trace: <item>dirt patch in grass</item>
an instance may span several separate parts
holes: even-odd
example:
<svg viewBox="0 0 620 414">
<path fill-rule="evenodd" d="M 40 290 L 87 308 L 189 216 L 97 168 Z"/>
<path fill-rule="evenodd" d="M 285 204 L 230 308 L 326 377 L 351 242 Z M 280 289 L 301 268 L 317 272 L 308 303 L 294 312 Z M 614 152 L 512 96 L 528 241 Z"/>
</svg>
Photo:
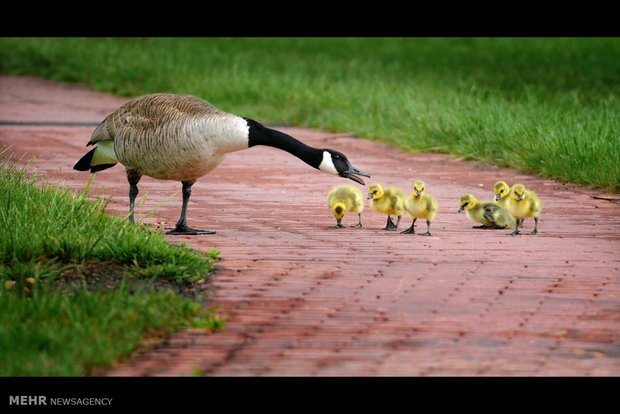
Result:
<svg viewBox="0 0 620 414">
<path fill-rule="evenodd" d="M 209 292 L 207 280 L 203 279 L 196 281 L 173 281 L 163 278 L 149 279 L 133 276 L 127 266 L 110 261 L 97 262 L 91 261 L 67 266 L 52 283 L 53 288 L 66 290 L 78 288 L 85 288 L 92 291 L 99 290 L 118 290 L 122 284 L 129 286 L 132 293 L 165 290 L 169 290 L 179 294 L 188 299 L 195 300 L 202 304 L 207 303 L 209 296 Z"/>
</svg>

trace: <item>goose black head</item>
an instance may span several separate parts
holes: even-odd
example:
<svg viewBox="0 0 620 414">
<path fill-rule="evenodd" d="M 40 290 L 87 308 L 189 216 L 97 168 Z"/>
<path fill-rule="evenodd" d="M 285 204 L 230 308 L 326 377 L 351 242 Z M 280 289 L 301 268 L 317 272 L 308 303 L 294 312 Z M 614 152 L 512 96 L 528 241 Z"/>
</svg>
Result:
<svg viewBox="0 0 620 414">
<path fill-rule="evenodd" d="M 325 149 L 323 152 L 323 156 L 320 164 L 317 168 L 323 171 L 338 175 L 345 178 L 348 178 L 364 186 L 365 182 L 357 176 L 371 177 L 369 175 L 359 170 L 351 164 L 345 155 L 335 150 Z"/>
</svg>

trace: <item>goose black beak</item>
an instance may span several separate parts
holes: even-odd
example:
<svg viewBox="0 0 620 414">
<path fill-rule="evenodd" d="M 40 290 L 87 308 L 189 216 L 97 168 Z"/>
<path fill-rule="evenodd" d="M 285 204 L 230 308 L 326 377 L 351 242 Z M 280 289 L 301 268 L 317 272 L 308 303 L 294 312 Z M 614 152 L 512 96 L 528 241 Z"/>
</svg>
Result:
<svg viewBox="0 0 620 414">
<path fill-rule="evenodd" d="M 456 211 L 458 212 L 462 212 L 464 209 L 463 205 L 462 207 L 461 205 L 460 208 Z"/>
<path fill-rule="evenodd" d="M 348 178 L 362 185 L 365 185 L 365 182 L 360 178 L 357 176 L 362 176 L 370 178 L 370 175 L 367 174 L 359 170 L 353 166 L 349 164 L 349 169 L 346 171 L 340 174 L 343 177 Z"/>
<path fill-rule="evenodd" d="M 500 198 L 501 197 L 500 194 L 496 194 L 495 199 L 495 201 L 498 201 Z"/>
</svg>

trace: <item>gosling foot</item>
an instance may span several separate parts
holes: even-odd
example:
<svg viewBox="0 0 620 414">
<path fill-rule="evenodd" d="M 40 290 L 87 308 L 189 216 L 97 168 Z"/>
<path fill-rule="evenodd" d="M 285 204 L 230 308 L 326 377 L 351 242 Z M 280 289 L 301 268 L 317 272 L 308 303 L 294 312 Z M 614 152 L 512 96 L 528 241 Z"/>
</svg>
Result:
<svg viewBox="0 0 620 414">
<path fill-rule="evenodd" d="M 394 231 L 398 229 L 398 227 L 388 215 L 388 218 L 385 229 L 383 230 Z"/>
</svg>

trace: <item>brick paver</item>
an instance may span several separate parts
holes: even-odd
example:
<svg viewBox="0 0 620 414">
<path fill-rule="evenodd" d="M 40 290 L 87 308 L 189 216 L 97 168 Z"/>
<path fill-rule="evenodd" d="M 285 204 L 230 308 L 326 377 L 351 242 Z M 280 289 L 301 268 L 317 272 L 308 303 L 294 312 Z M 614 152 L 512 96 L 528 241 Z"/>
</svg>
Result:
<svg viewBox="0 0 620 414">
<path fill-rule="evenodd" d="M 257 147 L 229 155 L 219 168 L 194 184 L 189 210 L 188 225 L 218 231 L 212 236 L 169 236 L 171 241 L 184 242 L 197 249 L 218 248 L 222 258 L 207 287 L 213 292 L 210 304 L 229 316 L 226 329 L 215 334 L 192 329 L 173 334 L 166 342 L 105 373 L 110 376 L 188 376 L 198 371 L 207 376 L 612 376 L 620 375 L 620 217 L 618 204 L 589 196 L 606 194 L 573 185 L 436 154 L 405 154 L 386 145 L 341 134 L 283 127 L 279 128 L 313 146 L 341 149 L 358 168 L 371 174 L 370 182 L 398 186 L 408 193 L 414 179 L 422 179 L 441 205 L 430 238 L 382 231 L 386 219 L 366 206 L 363 216 L 364 229 L 331 229 L 335 222 L 325 202 L 328 190 L 346 181 L 312 169 L 299 160 L 277 149 Z M 127 99 L 96 92 L 81 86 L 55 83 L 35 78 L 2 76 L 0 80 L 0 121 L 99 122 Z M 89 175 L 71 170 L 83 152 L 94 126 L 4 124 L 0 126 L 0 145 L 13 145 L 9 152 L 36 158 L 31 164 L 39 173 L 72 189 L 83 188 Z M 537 236 L 508 237 L 505 230 L 475 230 L 463 213 L 457 213 L 459 196 L 468 191 L 489 200 L 495 180 L 523 183 L 539 193 L 544 207 Z M 164 202 L 181 188 L 179 183 L 142 178 L 137 218 L 154 225 L 173 226 L 180 212 L 180 194 Z M 110 212 L 126 215 L 128 187 L 121 165 L 97 174 L 91 193 L 111 196 Z M 356 224 L 356 217 L 346 216 L 343 224 Z M 400 228 L 408 228 L 411 219 L 405 216 Z M 525 231 L 534 226 L 532 220 L 525 220 Z"/>
</svg>

